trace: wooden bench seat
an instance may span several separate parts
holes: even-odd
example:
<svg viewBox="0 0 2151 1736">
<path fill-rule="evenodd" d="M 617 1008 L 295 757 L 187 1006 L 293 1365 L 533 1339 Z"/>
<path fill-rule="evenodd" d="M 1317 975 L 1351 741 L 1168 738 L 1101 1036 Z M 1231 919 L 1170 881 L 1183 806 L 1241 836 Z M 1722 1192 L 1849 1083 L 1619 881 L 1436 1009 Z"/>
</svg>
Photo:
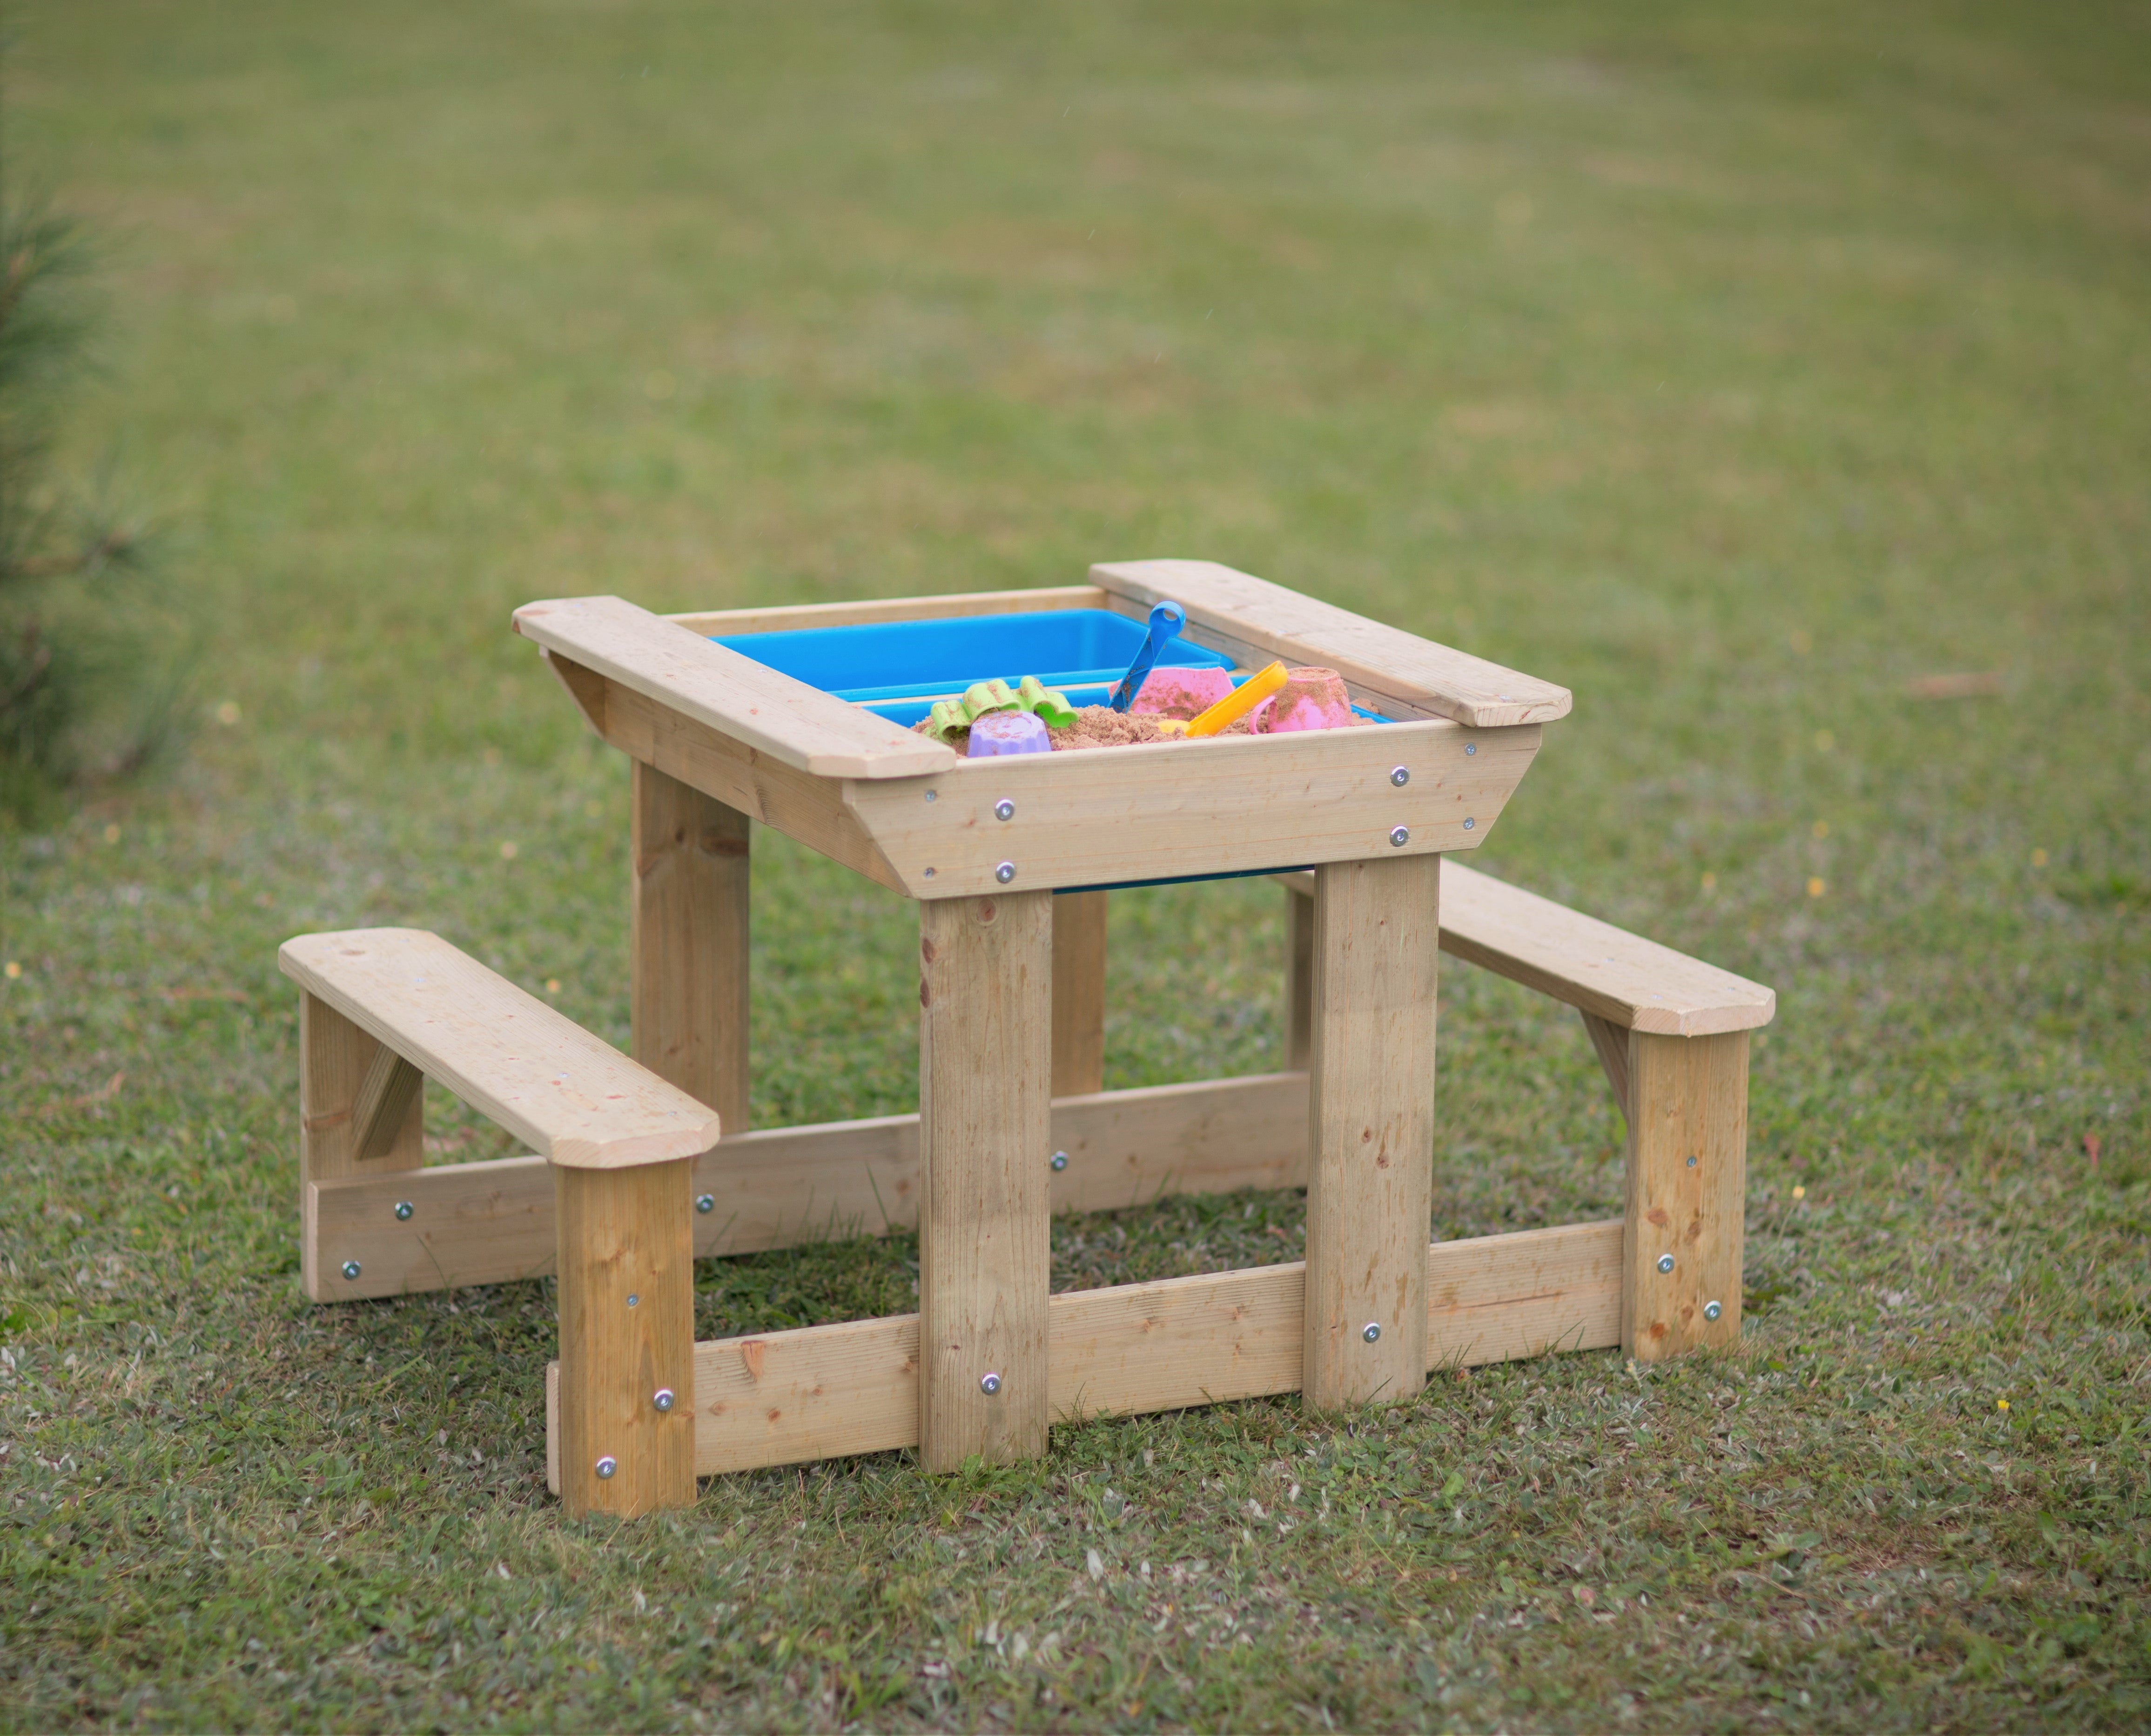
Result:
<svg viewBox="0 0 2151 1736">
<path fill-rule="evenodd" d="M 1774 990 L 1445 858 L 1440 888 L 1441 950 L 1577 1008 L 1624 1115 L 1629 1108 L 1629 1045 L 1618 1033 L 1627 1031 L 1687 1038 L 1745 1031 L 1769 1024 L 1775 1012 Z M 1315 876 L 1309 871 L 1274 877 L 1310 903 Z M 1294 929 L 1307 919 L 1307 905 L 1295 903 Z"/>
<path fill-rule="evenodd" d="M 327 1299 L 317 1262 L 321 1188 L 346 1177 L 418 1171 L 423 1161 L 423 1082 L 428 1076 L 528 1145 L 551 1164 L 560 1342 L 559 1409 L 565 1504 L 572 1515 L 598 1506 L 628 1514 L 692 1500 L 694 1471 L 691 1188 L 692 1161 L 719 1142 L 718 1114 L 430 932 L 380 929 L 298 936 L 280 948 L 279 965 L 301 986 L 302 1281 L 315 1300 Z M 412 1215 L 411 1199 L 378 1202 L 384 1223 Z M 363 1277 L 356 1258 L 339 1268 L 350 1281 Z"/>
<path fill-rule="evenodd" d="M 717 1113 L 428 930 L 376 929 L 297 936 L 279 949 L 283 972 L 401 1059 L 403 1083 L 362 1095 L 352 1128 L 358 1157 L 382 1142 L 379 1124 L 419 1076 L 433 1078 L 554 1164 L 575 1168 L 615 1169 L 697 1156 L 718 1142 Z"/>
</svg>

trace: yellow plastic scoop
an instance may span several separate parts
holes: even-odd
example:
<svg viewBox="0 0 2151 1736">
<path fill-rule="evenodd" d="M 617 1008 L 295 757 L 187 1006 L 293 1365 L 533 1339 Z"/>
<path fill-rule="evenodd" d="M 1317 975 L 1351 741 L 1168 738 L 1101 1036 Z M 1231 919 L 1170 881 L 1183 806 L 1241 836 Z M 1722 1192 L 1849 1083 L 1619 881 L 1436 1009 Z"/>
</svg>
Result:
<svg viewBox="0 0 2151 1736">
<path fill-rule="evenodd" d="M 1261 670 L 1230 694 L 1190 721 L 1186 733 L 1190 738 L 1212 736 L 1230 726 L 1283 687 L 1288 681 L 1287 666 L 1278 660 Z"/>
</svg>

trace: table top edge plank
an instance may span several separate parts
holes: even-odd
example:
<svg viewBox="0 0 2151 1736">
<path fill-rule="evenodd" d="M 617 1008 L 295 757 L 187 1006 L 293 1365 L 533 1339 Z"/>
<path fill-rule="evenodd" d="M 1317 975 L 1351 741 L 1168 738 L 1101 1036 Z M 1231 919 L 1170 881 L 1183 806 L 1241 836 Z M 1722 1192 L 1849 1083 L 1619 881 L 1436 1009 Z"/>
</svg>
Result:
<svg viewBox="0 0 2151 1736">
<path fill-rule="evenodd" d="M 928 775 L 949 769 L 959 758 L 949 747 L 853 706 L 616 596 L 541 600 L 517 608 L 512 618 L 516 632 L 787 766 L 815 776 L 869 780 Z"/>
</svg>

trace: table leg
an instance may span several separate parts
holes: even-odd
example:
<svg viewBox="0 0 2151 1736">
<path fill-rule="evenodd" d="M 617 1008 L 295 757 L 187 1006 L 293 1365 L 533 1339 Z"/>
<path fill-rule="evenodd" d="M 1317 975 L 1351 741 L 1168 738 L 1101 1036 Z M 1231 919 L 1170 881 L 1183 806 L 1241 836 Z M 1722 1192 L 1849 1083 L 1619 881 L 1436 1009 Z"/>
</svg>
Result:
<svg viewBox="0 0 2151 1736">
<path fill-rule="evenodd" d="M 920 1464 L 929 1471 L 952 1471 L 974 1454 L 996 1463 L 1044 1455 L 1047 1435 L 1047 1308 L 1050 1279 L 1049 1172 L 1054 896 L 1045 891 L 921 903 L 920 1073 Z"/>
<path fill-rule="evenodd" d="M 1103 1090 L 1104 1010 L 1106 959 L 1107 893 L 1100 891 L 1054 895 L 1052 901 L 1052 1094 L 1055 1097 L 1095 1093 Z"/>
<path fill-rule="evenodd" d="M 749 1128 L 749 822 L 747 816 L 644 762 L 635 762 L 632 784 L 631 1048 L 637 1061 L 717 1111 L 724 1134 L 734 1136 Z"/>
<path fill-rule="evenodd" d="M 628 1517 L 660 1508 L 691 1505 L 695 1498 L 691 1161 L 681 1160 L 620 1170 L 554 1169 L 559 1338 L 559 1469 L 561 1498 L 570 1519 L 595 1511 Z"/>
<path fill-rule="evenodd" d="M 1425 1383 L 1438 962 L 1439 856 L 1427 855 L 1322 866 L 1318 869 L 1313 913 L 1310 1101 L 1311 1160 L 1308 1203 L 1303 1392 L 1311 1407 L 1330 1408 L 1410 1397 Z"/>
<path fill-rule="evenodd" d="M 1745 1150 L 1749 1035 L 1746 1031 L 1699 1037 L 1667 1036 L 1629 1031 L 1628 1038 L 1629 1129 L 1622 1320 L 1623 1354 L 1640 1361 L 1662 1359 L 1702 1345 L 1726 1347 L 1739 1341 L 1742 1312 Z"/>
</svg>

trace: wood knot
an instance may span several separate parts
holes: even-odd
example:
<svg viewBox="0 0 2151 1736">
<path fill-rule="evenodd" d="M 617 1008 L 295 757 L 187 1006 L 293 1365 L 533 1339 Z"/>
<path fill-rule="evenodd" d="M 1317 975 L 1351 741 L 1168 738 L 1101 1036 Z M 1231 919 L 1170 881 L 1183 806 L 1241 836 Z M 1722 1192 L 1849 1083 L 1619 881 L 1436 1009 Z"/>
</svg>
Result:
<svg viewBox="0 0 2151 1736">
<path fill-rule="evenodd" d="M 1663 1208 L 1653 1208 L 1645 1213 L 1646 1221 L 1661 1228 L 1667 1227 L 1670 1221 L 1668 1213 Z"/>
<path fill-rule="evenodd" d="M 998 908 L 991 899 L 980 900 L 976 907 L 976 919 L 981 925 L 989 925 L 996 919 Z"/>
<path fill-rule="evenodd" d="M 739 1353 L 742 1364 L 750 1378 L 758 1381 L 762 1378 L 766 1346 L 762 1340 L 748 1340 L 740 1345 Z"/>
<path fill-rule="evenodd" d="M 931 1005 L 930 985 L 922 979 L 919 989 L 919 1002 L 923 1009 Z"/>
<path fill-rule="evenodd" d="M 921 956 L 924 962 L 928 964 L 934 964 L 938 955 L 938 951 L 932 939 L 927 937 L 921 937 Z"/>
</svg>

